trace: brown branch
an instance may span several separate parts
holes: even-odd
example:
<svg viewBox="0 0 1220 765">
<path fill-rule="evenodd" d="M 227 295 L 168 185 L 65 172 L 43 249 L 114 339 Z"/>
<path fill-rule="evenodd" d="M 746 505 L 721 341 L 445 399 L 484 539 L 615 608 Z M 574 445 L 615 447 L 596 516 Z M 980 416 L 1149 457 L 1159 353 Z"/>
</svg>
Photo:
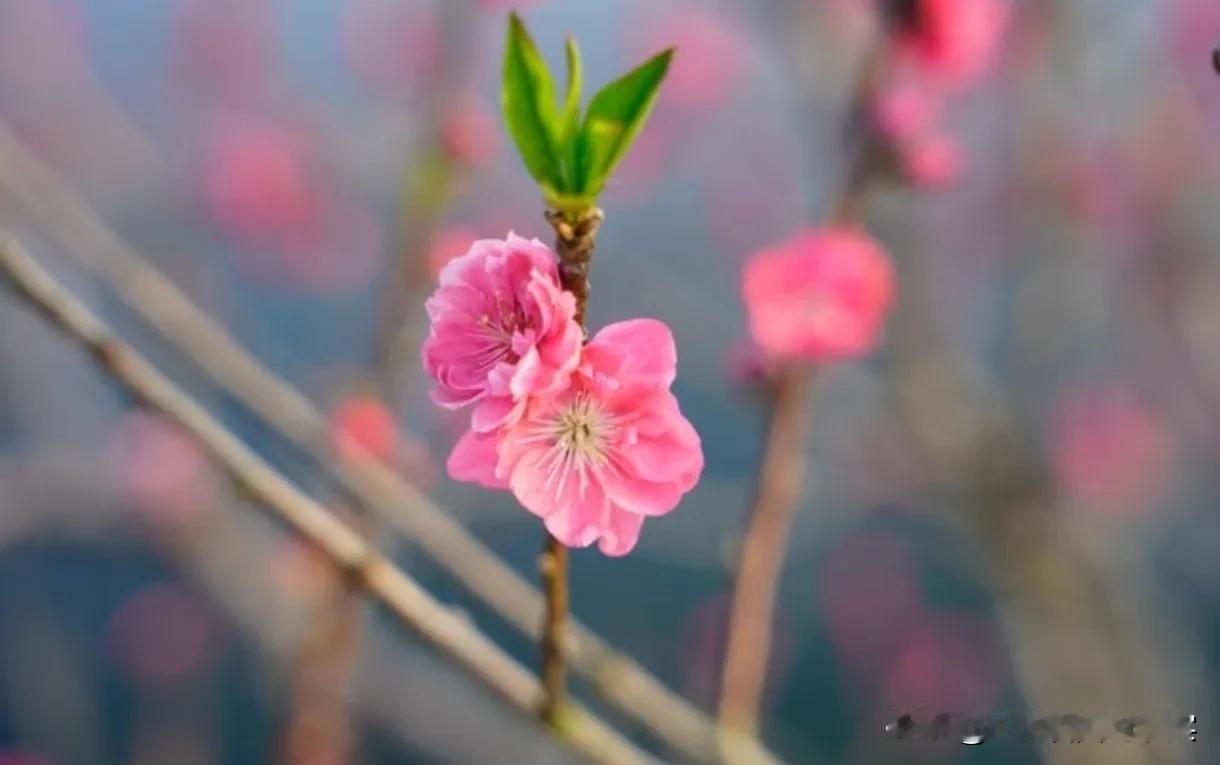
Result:
<svg viewBox="0 0 1220 765">
<path fill-rule="evenodd" d="M 566 665 L 565 636 L 570 618 L 569 555 L 567 548 L 548 532 L 545 536 L 539 564 L 546 606 L 540 642 L 541 671 L 545 694 L 540 710 L 541 719 L 555 726 L 559 721 L 566 690 Z M 597 233 L 604 218 L 601 209 L 593 207 L 576 216 L 555 210 L 547 210 L 546 218 L 556 232 L 556 251 L 559 262 L 559 276 L 562 287 L 574 295 L 576 304 L 574 317 L 587 339 L 585 316 L 590 288 L 589 274 Z"/>
<path fill-rule="evenodd" d="M 423 552 L 454 577 L 463 588 L 528 637 L 540 638 L 544 607 L 543 595 L 454 519 L 450 513 L 408 483 L 391 468 L 378 462 L 342 463 L 330 454 L 326 418 L 309 399 L 243 349 L 222 325 L 196 305 L 128 243 L 119 236 L 85 203 L 0 125 L 0 186 L 46 234 L 109 282 L 122 301 L 217 384 L 313 459 L 351 496 L 374 511 L 400 533 L 416 541 Z M 571 621 L 565 645 L 571 667 L 592 680 L 596 692 L 666 743 L 704 763 L 719 759 L 718 728 L 713 720 L 666 686 L 629 657 L 615 650 L 576 620 Z M 779 761 L 753 738 L 739 740 L 739 762 L 766 765 Z"/>
<path fill-rule="evenodd" d="M 405 624 L 513 705 L 532 713 L 542 692 L 537 679 L 451 609 L 446 608 L 364 539 L 267 464 L 151 364 L 122 341 L 25 253 L 16 241 L 0 233 L 0 271 L 11 289 L 66 337 L 83 347 L 104 372 L 146 405 L 179 424 L 224 469 L 259 502 L 323 552 L 336 565 L 392 611 Z M 648 763 L 651 759 L 591 714 L 578 711 L 566 719 L 562 739 L 594 762 Z"/>
<path fill-rule="evenodd" d="M 540 717 L 551 726 L 559 722 L 561 708 L 564 702 L 566 683 L 564 637 L 569 619 L 570 599 L 568 584 L 568 549 L 548 532 L 545 536 L 543 551 L 539 563 L 543 589 L 546 599 L 546 607 L 540 642 L 540 661 L 544 695 L 540 709 Z"/>
<path fill-rule="evenodd" d="M 754 498 L 743 538 L 732 595 L 719 706 L 719 719 L 726 733 L 723 743 L 726 753 L 734 754 L 743 738 L 756 738 L 772 643 L 772 626 L 778 582 L 788 546 L 788 538 L 804 485 L 805 451 L 810 410 L 810 393 L 814 380 L 814 367 L 789 364 L 773 373 L 766 384 L 769 402 L 768 425 Z M 887 169 L 887 148 L 865 119 L 867 106 L 885 71 L 887 31 L 867 54 L 861 66 L 845 123 L 856 132 L 848 146 L 849 161 L 840 191 L 833 200 L 828 220 L 835 225 L 856 225 L 864 220 L 866 196 L 874 180 Z"/>
<path fill-rule="evenodd" d="M 812 377 L 805 368 L 791 368 L 776 376 L 772 383 L 770 423 L 760 470 L 757 493 L 743 540 L 731 609 L 719 711 L 721 723 L 735 733 L 757 734 L 758 719 L 772 642 L 772 624 L 777 585 L 789 534 L 804 484 L 805 446 L 809 418 L 808 403 Z"/>
</svg>

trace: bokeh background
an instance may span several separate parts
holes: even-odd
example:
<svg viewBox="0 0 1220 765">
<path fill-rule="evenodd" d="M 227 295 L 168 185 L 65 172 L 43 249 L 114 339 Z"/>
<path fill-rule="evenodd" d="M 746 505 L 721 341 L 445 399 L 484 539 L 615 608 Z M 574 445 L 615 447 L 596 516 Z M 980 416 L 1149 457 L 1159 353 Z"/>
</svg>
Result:
<svg viewBox="0 0 1220 765">
<path fill-rule="evenodd" d="M 946 126 L 962 151 L 955 177 L 913 187 L 894 184 L 873 196 L 868 220 L 900 271 L 899 305 L 876 355 L 826 370 L 815 393 L 807 485 L 783 578 L 763 738 L 792 763 L 1033 762 L 1062 756 L 1025 742 L 951 747 L 883 742 L 882 723 L 900 713 L 1146 715 L 1159 721 L 1198 713 L 1201 742 L 1170 747 L 1167 761 L 1216 761 L 1208 727 L 1220 682 L 1220 515 L 1216 513 L 1220 451 L 1220 85 L 1209 56 L 1220 35 L 1220 5 L 1208 0 L 1020 0 L 991 73 L 952 103 Z M 212 384 L 126 307 L 69 242 L 80 222 L 63 211 L 63 194 L 76 195 L 266 363 L 331 413 L 336 450 L 356 441 L 391 460 L 516 568 L 532 576 L 541 529 L 508 497 L 449 481 L 443 460 L 465 423 L 430 404 L 413 349 L 395 369 L 396 393 L 384 409 L 366 394 L 386 313 L 419 322 L 428 278 L 474 239 L 516 233 L 550 239 L 539 199 L 498 120 L 498 76 L 507 5 L 489 0 L 0 0 L 0 221 L 95 309 L 274 464 L 329 502 L 338 499 L 311 462 Z M 280 762 L 283 739 L 311 698 L 299 675 L 327 571 L 311 552 L 259 512 L 175 429 L 132 403 L 14 298 L 0 301 L 0 764 Z M 649 126 L 605 194 L 589 323 L 653 315 L 673 327 L 680 352 L 676 394 L 705 442 L 707 473 L 676 513 L 648 524 L 637 551 L 617 561 L 586 550 L 572 556 L 574 613 L 700 707 L 714 709 L 735 544 L 753 487 L 765 419 L 751 385 L 738 275 L 745 257 L 825 215 L 844 168 L 844 119 L 856 70 L 873 30 L 869 0 L 771 0 L 756 2 L 539 0 L 518 5 L 556 70 L 565 32 L 582 41 L 588 82 L 599 84 L 663 45 L 678 44 L 677 60 Z M 348 759 L 370 763 L 559 763 L 573 758 L 374 608 L 367 611 L 344 704 L 353 713 Z M 954 440 L 973 429 L 979 408 L 924 386 L 952 367 L 986 394 L 982 411 L 1003 411 L 1058 501 L 1023 515 L 962 491 L 933 467 L 913 430 Z M 1037 583 L 1069 615 L 1104 604 L 1125 637 L 1120 670 L 1140 677 L 1112 707 L 1076 709 L 1044 690 L 1118 633 L 1109 629 L 1057 641 L 1054 617 L 1018 605 L 1049 538 L 1096 579 Z M 414 575 L 526 662 L 535 652 L 404 539 L 385 532 L 380 543 Z M 15 152 L 63 181 L 53 188 L 13 169 Z M 1038 660 L 1028 636 L 1059 653 Z"/>
</svg>

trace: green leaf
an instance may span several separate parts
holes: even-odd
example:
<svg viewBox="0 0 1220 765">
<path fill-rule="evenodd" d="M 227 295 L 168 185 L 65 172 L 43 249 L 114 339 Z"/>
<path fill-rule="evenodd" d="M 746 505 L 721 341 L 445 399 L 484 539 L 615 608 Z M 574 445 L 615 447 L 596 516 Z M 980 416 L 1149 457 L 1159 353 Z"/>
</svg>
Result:
<svg viewBox="0 0 1220 765">
<path fill-rule="evenodd" d="M 576 189 L 576 179 L 577 167 L 575 146 L 580 127 L 580 103 L 583 80 L 583 70 L 579 48 L 575 39 L 570 36 L 566 39 L 567 85 L 559 132 L 559 159 L 564 180 L 564 189 Z"/>
<path fill-rule="evenodd" d="M 577 140 L 577 189 L 586 196 L 594 196 L 602 190 L 612 170 L 622 158 L 642 129 L 656 99 L 659 88 L 667 72 L 674 52 L 672 47 L 653 57 L 640 66 L 606 86 L 593 97 Z"/>
<path fill-rule="evenodd" d="M 509 19 L 503 71 L 502 105 L 507 128 L 530 174 L 545 189 L 562 189 L 564 185 L 557 149 L 559 144 L 558 119 L 555 104 L 555 88 L 547 66 L 517 13 L 511 13 Z"/>
</svg>

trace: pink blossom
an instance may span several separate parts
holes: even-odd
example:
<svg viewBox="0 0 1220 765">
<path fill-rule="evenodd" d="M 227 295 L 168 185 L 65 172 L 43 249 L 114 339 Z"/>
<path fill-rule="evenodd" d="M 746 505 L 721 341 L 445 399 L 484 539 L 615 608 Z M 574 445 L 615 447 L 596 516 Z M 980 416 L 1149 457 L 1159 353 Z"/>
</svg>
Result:
<svg viewBox="0 0 1220 765">
<path fill-rule="evenodd" d="M 468 229 L 456 227 L 446 227 L 436 232 L 431 241 L 428 258 L 430 273 L 437 277 L 448 263 L 466 253 L 479 238 L 478 236 Z"/>
<path fill-rule="evenodd" d="M 714 10 L 693 4 L 675 10 L 658 19 L 652 17 L 645 23 L 631 26 L 633 31 L 640 33 L 630 46 L 636 56 L 651 55 L 662 48 L 675 47 L 679 51 L 674 57 L 666 79 L 664 103 L 692 110 L 711 109 L 722 104 L 731 91 L 742 83 L 747 51 L 746 43 L 730 21 Z M 656 11 L 649 7 L 650 16 Z"/>
<path fill-rule="evenodd" d="M 332 411 L 330 417 L 330 430 L 333 449 L 346 461 L 374 459 L 389 462 L 396 456 L 399 438 L 397 424 L 393 414 L 381 400 L 372 395 L 357 395 L 343 399 Z"/>
<path fill-rule="evenodd" d="M 372 86 L 398 96 L 405 85 L 427 80 L 437 69 L 442 51 L 441 23 L 433 4 L 396 0 L 353 0 L 344 4 L 341 26 L 341 49 L 345 60 L 357 76 Z"/>
<path fill-rule="evenodd" d="M 494 156 L 498 148 L 499 131 L 495 118 L 485 110 L 471 104 L 462 104 L 450 111 L 444 119 L 441 132 L 441 143 L 446 154 L 456 163 L 466 166 L 477 166 L 485 164 Z"/>
<path fill-rule="evenodd" d="M 423 365 L 437 383 L 432 392 L 434 402 L 452 409 L 484 399 L 493 399 L 475 411 L 475 429 L 484 432 L 502 421 L 530 395 L 552 395 L 567 386 L 567 377 L 579 361 L 582 332 L 575 320 L 575 298 L 560 287 L 556 255 L 538 240 L 526 240 L 510 233 L 507 240 L 482 240 L 475 243 L 468 253 L 448 263 L 441 273 L 438 288 L 426 304 L 432 330 L 422 349 Z"/>
<path fill-rule="evenodd" d="M 608 325 L 584 347 L 579 368 L 569 376 L 567 387 L 555 395 L 530 397 L 519 416 L 498 429 L 481 431 L 477 424 L 459 441 L 448 461 L 449 474 L 457 480 L 474 481 L 493 488 L 508 488 L 527 510 L 543 518 L 548 531 L 567 546 L 584 547 L 597 541 L 603 554 L 626 555 L 636 544 L 644 519 L 669 513 L 696 483 L 702 471 L 703 458 L 699 436 L 682 414 L 669 388 L 676 375 L 676 349 L 671 332 L 661 321 L 640 318 Z"/>
<path fill-rule="evenodd" d="M 894 294 L 894 274 L 882 246 L 862 230 L 829 227 L 815 230 L 804 229 L 780 246 L 759 251 L 748 260 L 743 271 L 743 290 L 751 333 L 760 348 L 779 360 L 821 361 L 850 358 L 864 354 L 874 347 Z"/>
<path fill-rule="evenodd" d="M 998 45 L 1008 16 L 1008 3 L 1003 0 L 914 0 L 911 21 L 898 38 L 897 51 L 900 57 L 946 86 L 957 87 L 966 86 L 977 79 L 992 66 L 998 54 Z"/>
<path fill-rule="evenodd" d="M 209 126 L 206 142 L 203 180 L 213 216 L 227 231 L 253 242 L 281 242 L 293 232 L 308 228 L 320 218 L 322 202 L 314 185 L 310 161 L 315 148 L 307 132 L 285 122 L 225 116 Z"/>
<path fill-rule="evenodd" d="M 905 142 L 924 135 L 935 129 L 943 108 L 943 97 L 937 89 L 930 88 L 924 83 L 905 78 L 889 84 L 878 93 L 873 100 L 871 108 L 872 119 L 876 127 L 885 138 L 893 142 Z"/>
<path fill-rule="evenodd" d="M 898 148 L 905 175 L 914 185 L 924 187 L 937 187 L 950 183 L 960 175 L 964 163 L 963 154 L 960 143 L 952 136 L 941 134 L 936 134 Z"/>
<path fill-rule="evenodd" d="M 1073 499 L 1089 510 L 1117 517 L 1132 518 L 1154 507 L 1164 498 L 1173 478 L 1174 445 L 1167 427 L 1130 392 L 1116 385 L 1076 388 L 1063 396 L 1053 409 L 1050 433 L 1050 450 L 1056 475 Z"/>
<path fill-rule="evenodd" d="M 213 619 L 206 605 L 193 593 L 176 584 L 155 584 L 138 591 L 122 601 L 111 617 L 108 629 L 109 642 L 117 664 L 135 680 L 150 685 L 167 683 L 201 670 L 213 654 L 219 636 Z"/>
</svg>

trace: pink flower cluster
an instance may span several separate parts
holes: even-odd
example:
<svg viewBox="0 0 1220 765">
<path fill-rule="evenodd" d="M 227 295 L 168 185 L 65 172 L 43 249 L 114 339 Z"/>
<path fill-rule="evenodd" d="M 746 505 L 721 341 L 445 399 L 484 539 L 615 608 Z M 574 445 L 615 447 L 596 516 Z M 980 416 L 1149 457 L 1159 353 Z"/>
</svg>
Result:
<svg viewBox="0 0 1220 765">
<path fill-rule="evenodd" d="M 624 555 L 636 545 L 644 519 L 669 513 L 697 482 L 703 467 L 702 443 L 669 389 L 676 375 L 676 347 L 668 326 L 653 319 L 637 319 L 610 324 L 586 344 L 575 317 L 575 298 L 560 286 L 557 257 L 543 243 L 509 234 L 507 240 L 481 240 L 442 269 L 438 288 L 426 304 L 432 330 L 422 349 L 423 365 L 434 380 L 433 401 L 450 409 L 473 405 L 470 426 L 449 456 L 448 471 L 454 479 L 510 491 L 526 509 L 543 519 L 548 531 L 568 547 L 585 547 L 597 542 L 605 555 Z"/>
<path fill-rule="evenodd" d="M 994 66 L 1009 10 L 1006 0 L 905 0 L 906 9 L 895 34 L 892 75 L 876 97 L 873 107 L 874 123 L 880 132 L 895 148 L 905 174 L 911 182 L 926 186 L 940 185 L 956 178 L 963 163 L 961 149 L 956 139 L 944 132 L 940 124 L 942 112 L 947 98 L 973 84 Z"/>
<path fill-rule="evenodd" d="M 894 296 L 895 282 L 892 267 L 881 245 L 863 230 L 841 227 L 802 230 L 782 245 L 757 252 L 746 262 L 742 282 L 750 330 L 755 343 L 771 360 L 823 362 L 857 357 L 873 349 Z"/>
</svg>

